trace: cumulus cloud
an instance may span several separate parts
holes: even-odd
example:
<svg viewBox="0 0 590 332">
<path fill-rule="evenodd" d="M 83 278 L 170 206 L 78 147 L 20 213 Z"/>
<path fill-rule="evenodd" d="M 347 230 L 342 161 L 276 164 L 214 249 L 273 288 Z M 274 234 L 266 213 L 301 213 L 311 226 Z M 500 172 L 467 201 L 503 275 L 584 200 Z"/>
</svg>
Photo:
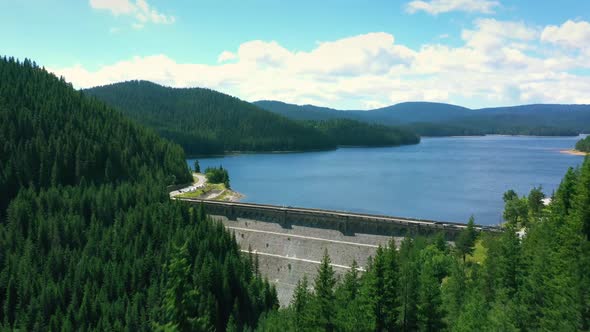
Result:
<svg viewBox="0 0 590 332">
<path fill-rule="evenodd" d="M 131 26 L 136 29 L 142 29 L 145 23 L 164 24 L 171 24 L 175 22 L 175 17 L 164 15 L 148 4 L 146 0 L 136 0 L 134 3 L 128 0 L 89 0 L 89 3 L 92 8 L 99 10 L 107 10 L 116 16 L 123 15 L 132 16 L 137 21 Z"/>
<path fill-rule="evenodd" d="M 542 41 L 556 44 L 572 48 L 586 48 L 590 47 L 590 23 L 584 21 L 576 22 L 569 20 L 559 26 L 552 25 L 544 28 L 541 37 Z"/>
<path fill-rule="evenodd" d="M 366 109 L 405 101 L 420 100 L 458 103 L 473 107 L 542 102 L 561 103 L 590 103 L 590 77 L 578 69 L 590 67 L 586 56 L 561 44 L 547 44 L 541 32 L 547 30 L 540 27 L 532 27 L 520 22 L 506 22 L 489 19 L 474 21 L 472 27 L 461 32 L 463 44 L 458 46 L 443 45 L 440 41 L 412 48 L 397 43 L 393 35 L 381 32 L 371 33 L 330 41 L 320 42 L 310 51 L 292 51 L 276 41 L 253 40 L 245 42 L 234 50 L 225 50 L 219 55 L 217 64 L 180 63 L 164 54 L 135 57 L 90 71 L 79 65 L 66 68 L 54 68 L 54 72 L 65 77 L 77 87 L 83 88 L 135 79 L 143 79 L 174 87 L 206 87 L 234 95 L 247 100 L 273 99 L 300 104 L 312 104 L 349 109 Z"/>
<path fill-rule="evenodd" d="M 499 21 L 492 19 L 479 19 L 475 21 L 475 30 L 467 29 L 462 31 L 462 38 L 466 41 L 468 46 L 485 51 L 493 51 L 501 48 L 509 42 L 522 41 L 530 41 L 538 38 L 539 32 L 535 29 L 527 26 L 521 22 Z"/>
<path fill-rule="evenodd" d="M 416 0 L 408 3 L 406 7 L 407 12 L 412 13 L 423 11 L 433 15 L 455 11 L 459 11 L 479 13 L 489 14 L 494 12 L 494 8 L 500 5 L 499 1 L 489 0 L 432 0 L 428 1 Z"/>
</svg>

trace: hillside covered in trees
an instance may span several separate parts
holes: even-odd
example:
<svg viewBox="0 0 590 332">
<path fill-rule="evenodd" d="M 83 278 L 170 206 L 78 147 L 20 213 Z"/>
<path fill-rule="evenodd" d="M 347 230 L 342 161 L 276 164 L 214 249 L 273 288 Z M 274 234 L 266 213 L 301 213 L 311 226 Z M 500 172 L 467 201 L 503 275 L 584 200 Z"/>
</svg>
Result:
<svg viewBox="0 0 590 332">
<path fill-rule="evenodd" d="M 358 121 L 345 119 L 331 119 L 333 120 L 311 121 L 303 122 L 308 126 L 326 135 L 333 144 L 340 146 L 395 146 L 409 144 L 417 144 L 420 140 L 419 136 L 408 130 L 375 124 L 363 123 Z"/>
<path fill-rule="evenodd" d="M 341 279 L 336 278 L 327 252 L 314 280 L 303 279 L 298 283 L 290 307 L 264 315 L 259 327 L 260 331 L 516 331 L 586 331 L 590 329 L 590 159 L 586 158 L 580 169 L 569 169 L 555 193 L 549 206 L 544 206 L 542 188 L 533 188 L 528 197 L 519 197 L 512 190 L 505 193 L 504 232 L 498 234 L 478 233 L 473 226 L 473 220 L 459 236 L 454 246 L 447 245 L 442 236 L 430 238 L 405 238 L 399 247 L 392 241 L 387 247 L 379 249 L 364 273 L 351 268 Z M 521 238 L 517 232 L 522 230 L 524 234 Z"/>
<path fill-rule="evenodd" d="M 355 121 L 340 121 L 314 124 L 298 122 L 262 109 L 254 105 L 241 100 L 212 90 L 197 88 L 169 88 L 145 81 L 131 81 L 84 90 L 88 93 L 113 106 L 137 121 L 158 131 L 161 135 L 179 143 L 189 155 L 221 153 L 231 151 L 294 151 L 332 149 L 340 145 L 358 145 L 381 146 L 418 143 L 418 136 L 396 128 L 381 126 L 371 126 Z"/>
<path fill-rule="evenodd" d="M 590 136 L 588 136 L 576 143 L 575 148 L 576 150 L 584 152 L 590 153 Z"/>
<path fill-rule="evenodd" d="M 234 238 L 221 226 L 208 219 L 203 210 L 170 200 L 165 190 L 167 184 L 186 182 L 191 179 L 181 148 L 132 122 L 105 104 L 76 91 L 69 85 L 27 60 L 21 63 L 11 58 L 0 58 L 0 236 L 0 330 L 43 331 L 87 331 L 216 330 L 254 328 L 261 313 L 277 307 L 276 291 L 257 271 L 255 259 L 242 257 Z"/>
<path fill-rule="evenodd" d="M 365 111 L 351 110 L 345 111 L 310 105 L 297 105 L 274 101 L 258 101 L 253 103 L 264 109 L 297 120 L 322 120 L 342 118 L 391 126 L 402 126 L 423 136 L 483 135 L 488 134 L 556 136 L 573 136 L 590 131 L 590 105 L 554 105 L 550 104 L 528 105 L 480 109 L 471 109 L 451 104 L 424 102 L 405 102 L 377 109 Z"/>
<path fill-rule="evenodd" d="M 11 59 L 0 59 L 0 139 L 0 186 L 2 190 L 0 202 L 0 210 L 4 210 L 8 202 L 23 187 L 45 188 L 61 185 L 96 184 L 136 181 L 146 173 L 165 175 L 167 184 L 185 183 L 191 179 L 187 166 L 183 163 L 184 153 L 180 147 L 160 138 L 153 132 L 137 125 L 103 103 L 86 97 L 61 80 L 37 67 L 28 60 L 21 64 Z"/>
</svg>

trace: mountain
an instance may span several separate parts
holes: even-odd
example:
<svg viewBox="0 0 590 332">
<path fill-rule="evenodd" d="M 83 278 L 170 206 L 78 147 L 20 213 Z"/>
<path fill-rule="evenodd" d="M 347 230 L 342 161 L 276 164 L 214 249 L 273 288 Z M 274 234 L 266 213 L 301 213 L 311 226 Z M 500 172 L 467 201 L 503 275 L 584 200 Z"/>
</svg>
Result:
<svg viewBox="0 0 590 332">
<path fill-rule="evenodd" d="M 292 119 L 299 120 L 326 120 L 340 118 L 347 118 L 341 114 L 343 112 L 335 109 L 319 107 L 311 105 L 297 105 L 285 103 L 277 101 L 262 100 L 264 101 L 257 101 L 253 103 L 257 106 L 268 111 L 279 114 Z"/>
<path fill-rule="evenodd" d="M 390 106 L 373 110 L 369 112 L 363 111 L 355 111 L 355 115 L 357 119 L 362 120 L 382 123 L 387 124 L 402 124 L 426 122 L 444 122 L 471 115 L 472 111 L 463 107 L 449 104 L 426 102 L 405 102 Z"/>
<path fill-rule="evenodd" d="M 465 116 L 470 114 L 470 110 L 463 107 L 442 103 L 420 102 L 407 102 L 368 111 L 349 110 L 345 111 L 311 105 L 299 105 L 289 104 L 277 101 L 257 101 L 252 103 L 266 110 L 297 120 L 323 120 L 340 118 L 344 118 L 370 122 L 376 122 L 389 125 L 397 125 L 418 122 L 422 122 L 443 121 L 458 117 Z"/>
<path fill-rule="evenodd" d="M 165 188 L 169 183 L 182 183 L 192 180 L 181 147 L 160 137 L 156 133 L 133 122 L 109 106 L 74 89 L 68 84 L 28 60 L 21 63 L 12 58 L 0 58 L 0 196 L 0 330 L 5 331 L 226 331 L 229 322 L 241 330 L 253 331 L 260 316 L 279 307 L 275 288 L 258 273 L 252 260 L 243 256 L 234 238 L 223 226 L 207 217 L 203 209 L 170 200 Z"/>
<path fill-rule="evenodd" d="M 575 112 L 582 112 L 590 110 L 590 105 L 580 104 L 531 104 L 529 105 L 524 105 L 510 106 L 490 108 L 484 108 L 478 109 L 478 111 L 499 113 L 514 114 L 550 113 Z"/>
<path fill-rule="evenodd" d="M 441 103 L 421 102 L 407 102 L 368 111 L 350 110 L 343 111 L 330 108 L 319 107 L 311 105 L 299 105 L 289 104 L 277 101 L 257 101 L 253 103 L 263 109 L 295 119 L 302 120 L 320 120 L 342 118 L 353 119 L 368 122 L 377 122 L 389 125 L 393 124 L 397 125 L 418 122 L 438 122 L 464 116 L 470 115 L 471 110 L 466 108 L 454 105 Z"/>
<path fill-rule="evenodd" d="M 285 151 L 323 149 L 334 147 L 321 133 L 286 118 L 261 109 L 256 106 L 234 97 L 211 90 L 198 88 L 185 88 L 181 89 L 165 87 L 146 81 L 130 81 L 84 90 L 87 94 L 92 95 L 116 108 L 137 121 L 155 129 L 163 136 L 180 144 L 188 154 L 199 154 L 222 153 L 226 151 Z"/>
<path fill-rule="evenodd" d="M 424 102 L 408 102 L 377 109 L 365 111 L 345 111 L 306 105 L 302 106 L 271 101 L 259 101 L 253 103 L 267 110 L 285 115 L 294 119 L 343 118 L 392 126 L 403 126 L 422 135 L 431 136 L 504 134 L 547 135 L 574 135 L 590 131 L 590 105 L 570 105 L 540 104 L 478 109 L 470 109 L 463 107 L 449 104 Z"/>
<path fill-rule="evenodd" d="M 377 145 L 382 146 L 417 143 L 418 139 L 416 135 L 398 129 L 381 126 L 372 126 L 354 121 L 317 124 L 300 122 L 265 110 L 257 106 L 234 97 L 211 90 L 198 88 L 169 88 L 145 81 L 129 81 L 85 90 L 85 93 L 93 96 L 115 107 L 137 121 L 155 129 L 163 136 L 180 144 L 188 154 L 202 154 L 221 153 L 229 151 L 285 151 L 331 149 L 339 145 Z M 330 117 L 312 118 L 312 120 L 326 120 Z"/>
<path fill-rule="evenodd" d="M 184 153 L 180 147 L 159 137 L 152 131 L 135 124 L 117 111 L 94 99 L 85 97 L 83 93 L 76 91 L 68 84 L 26 60 L 22 64 L 13 59 L 0 58 L 0 146 L 0 186 L 2 190 L 0 197 L 0 212 L 22 187 L 32 186 L 38 189 L 62 185 L 77 185 L 82 182 L 97 184 L 139 180 L 147 167 L 153 175 L 168 176 L 167 183 L 184 183 L 192 179 L 184 162 Z"/>
</svg>

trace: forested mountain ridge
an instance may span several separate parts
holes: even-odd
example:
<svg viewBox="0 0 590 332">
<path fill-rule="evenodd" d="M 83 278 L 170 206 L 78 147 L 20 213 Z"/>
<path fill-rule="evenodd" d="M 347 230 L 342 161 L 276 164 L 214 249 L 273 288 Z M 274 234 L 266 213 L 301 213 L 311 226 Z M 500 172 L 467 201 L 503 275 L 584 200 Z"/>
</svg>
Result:
<svg viewBox="0 0 590 332">
<path fill-rule="evenodd" d="M 344 118 L 353 118 L 343 116 L 339 110 L 328 108 L 324 108 L 311 105 L 298 105 L 290 104 L 278 101 L 268 100 L 261 100 L 261 101 L 252 102 L 261 108 L 284 116 L 296 120 L 324 120 Z"/>
<path fill-rule="evenodd" d="M 206 217 L 204 210 L 170 200 L 165 189 L 166 184 L 185 182 L 191 178 L 181 148 L 133 122 L 103 103 L 88 97 L 29 61 L 20 62 L 11 58 L 0 58 L 0 193 L 2 200 L 0 220 L 0 330 L 45 331 L 190 331 L 218 331 L 255 328 L 259 315 L 278 306 L 275 289 L 258 273 L 255 257 L 242 257 L 234 238 L 222 226 Z"/>
<path fill-rule="evenodd" d="M 0 58 L 0 65 L 0 152 L 0 187 L 4 188 L 0 202 L 0 210 L 4 210 L 8 202 L 22 187 L 32 186 L 38 189 L 61 185 L 77 185 L 83 181 L 96 184 L 138 180 L 144 172 L 165 175 L 167 184 L 188 182 L 192 179 L 184 160 L 184 153 L 180 147 L 159 137 L 155 133 L 132 122 L 117 111 L 94 99 L 85 97 L 83 93 L 74 90 L 71 86 L 28 60 L 20 63 L 11 58 Z"/>
<path fill-rule="evenodd" d="M 333 149 L 340 145 L 354 145 L 383 146 L 418 143 L 418 137 L 406 131 L 391 127 L 370 125 L 354 121 L 338 121 L 314 123 L 303 123 L 291 120 L 264 110 L 250 103 L 209 89 L 193 88 L 169 88 L 145 81 L 130 81 L 84 90 L 88 93 L 118 108 L 126 114 L 140 122 L 155 129 L 162 135 L 182 145 L 188 154 L 202 154 L 221 153 L 231 151 L 292 151 Z"/>
<path fill-rule="evenodd" d="M 332 120 L 312 121 L 307 121 L 305 124 L 323 133 L 338 146 L 395 146 L 409 144 L 416 144 L 420 142 L 419 136 L 409 130 L 376 124 L 367 123 L 346 119 L 330 119 Z"/>
<path fill-rule="evenodd" d="M 476 135 L 495 134 L 548 135 L 568 135 L 572 136 L 590 131 L 590 105 L 575 105 L 541 104 L 479 109 L 470 109 L 454 105 L 440 103 L 418 102 L 406 102 L 378 109 L 363 111 L 344 111 L 310 105 L 297 105 L 265 100 L 253 103 L 267 110 L 298 120 L 310 120 L 344 118 L 392 126 L 403 126 L 424 136 Z"/>
<path fill-rule="evenodd" d="M 197 88 L 169 88 L 145 81 L 130 81 L 84 90 L 88 93 L 117 108 L 139 122 L 156 129 L 163 136 L 180 144 L 188 154 L 200 154 L 221 153 L 227 151 L 286 151 L 324 149 L 333 148 L 332 142 L 319 132 L 283 117 L 263 110 L 251 104 L 230 96 L 212 90 Z"/>
</svg>

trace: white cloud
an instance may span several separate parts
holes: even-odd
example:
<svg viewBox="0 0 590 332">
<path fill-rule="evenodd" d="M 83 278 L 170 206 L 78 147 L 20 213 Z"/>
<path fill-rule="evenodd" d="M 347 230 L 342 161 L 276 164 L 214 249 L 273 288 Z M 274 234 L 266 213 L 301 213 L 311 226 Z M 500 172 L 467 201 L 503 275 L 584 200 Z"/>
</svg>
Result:
<svg viewBox="0 0 590 332">
<path fill-rule="evenodd" d="M 218 57 L 217 62 L 220 63 L 221 63 L 233 60 L 237 58 L 237 55 L 231 52 L 227 51 L 223 51 Z"/>
<path fill-rule="evenodd" d="M 134 4 L 128 0 L 89 0 L 90 6 L 95 9 L 102 10 L 109 10 L 114 16 L 124 15 L 133 16 L 137 21 L 131 25 L 135 29 L 142 29 L 145 23 L 164 24 L 171 24 L 175 22 L 175 17 L 162 14 L 148 4 L 146 0 L 136 0 Z"/>
<path fill-rule="evenodd" d="M 114 15 L 131 14 L 136 11 L 136 7 L 128 0 L 90 0 L 90 4 L 92 8 L 96 9 L 105 10 L 109 10 Z"/>
<path fill-rule="evenodd" d="M 494 12 L 494 8 L 500 5 L 499 1 L 489 0 L 428 0 L 424 1 L 416 0 L 408 3 L 406 7 L 407 12 L 414 14 L 419 11 L 424 11 L 432 15 L 454 11 L 475 12 L 480 13 L 489 14 Z"/>
<path fill-rule="evenodd" d="M 462 34 L 462 38 L 466 41 L 468 46 L 485 51 L 493 51 L 504 46 L 509 42 L 518 41 L 530 41 L 538 38 L 539 33 L 533 28 L 527 26 L 521 22 L 499 21 L 492 19 L 479 19 L 475 21 L 475 30 L 463 30 Z"/>
<path fill-rule="evenodd" d="M 396 43 L 393 35 L 381 32 L 371 33 L 330 41 L 320 42 L 312 49 L 306 52 L 291 50 L 274 41 L 252 40 L 242 44 L 235 50 L 226 50 L 219 54 L 217 64 L 179 63 L 165 54 L 138 57 L 118 62 L 91 72 L 82 66 L 52 69 L 56 73 L 64 76 L 77 87 L 88 87 L 135 79 L 143 79 L 174 87 L 206 87 L 234 95 L 247 100 L 274 99 L 301 104 L 314 104 L 347 109 L 373 108 L 398 102 L 416 100 L 438 101 L 464 104 L 472 107 L 541 102 L 564 103 L 590 103 L 590 76 L 578 70 L 590 67 L 587 57 L 567 47 L 542 42 L 541 27 L 532 27 L 520 22 L 506 22 L 489 19 L 473 21 L 473 27 L 462 32 L 463 45 L 455 46 L 444 45 L 442 40 L 415 48 Z"/>
<path fill-rule="evenodd" d="M 546 27 L 543 31 L 541 37 L 542 41 L 573 48 L 590 48 L 590 23 L 583 21 L 576 22 L 569 20 L 559 26 L 552 25 Z"/>
</svg>

